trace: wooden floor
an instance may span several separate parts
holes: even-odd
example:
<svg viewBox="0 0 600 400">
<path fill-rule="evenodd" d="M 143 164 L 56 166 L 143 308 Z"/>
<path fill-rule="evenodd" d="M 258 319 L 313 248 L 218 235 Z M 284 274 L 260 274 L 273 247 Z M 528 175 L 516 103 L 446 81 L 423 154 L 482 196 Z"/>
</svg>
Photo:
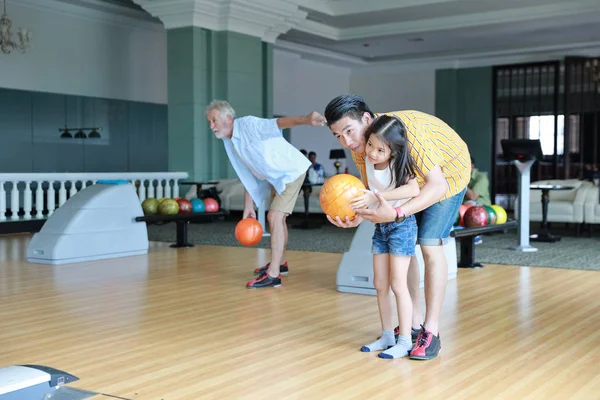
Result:
<svg viewBox="0 0 600 400">
<path fill-rule="evenodd" d="M 0 353 L 3 366 L 28 363 L 49 365 L 80 377 L 72 386 L 133 399 L 387 399 L 409 398 L 422 399 L 587 399 L 600 398 L 600 272 L 488 265 L 482 270 L 460 270 L 456 281 L 449 282 L 441 327 L 442 353 L 433 361 L 383 360 L 358 350 L 362 345 L 372 340 L 380 330 L 375 297 L 340 293 L 335 290 L 335 273 L 341 254 L 294 252 L 288 254 L 291 272 L 280 289 L 247 290 L 243 284 L 252 277 L 251 270 L 267 260 L 265 250 L 202 246 L 178 250 L 154 243 L 149 255 L 95 262 L 58 266 L 28 264 L 23 260 L 29 236 L 0 237 Z"/>
</svg>

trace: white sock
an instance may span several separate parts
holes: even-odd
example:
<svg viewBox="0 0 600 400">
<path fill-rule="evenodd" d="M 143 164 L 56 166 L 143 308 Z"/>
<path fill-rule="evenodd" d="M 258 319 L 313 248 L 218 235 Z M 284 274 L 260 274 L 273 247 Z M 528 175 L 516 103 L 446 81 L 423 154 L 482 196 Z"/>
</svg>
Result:
<svg viewBox="0 0 600 400">
<path fill-rule="evenodd" d="M 412 349 L 413 345 L 411 340 L 411 336 L 403 336 L 399 335 L 398 338 L 397 344 L 389 349 L 379 354 L 379 358 L 392 359 L 399 358 L 407 356 Z"/>
<path fill-rule="evenodd" d="M 374 342 L 371 343 L 362 347 L 361 350 L 363 352 L 369 352 L 385 350 L 393 346 L 394 346 L 395 342 L 394 331 L 390 330 L 391 331 L 383 331 L 381 337 Z"/>
</svg>

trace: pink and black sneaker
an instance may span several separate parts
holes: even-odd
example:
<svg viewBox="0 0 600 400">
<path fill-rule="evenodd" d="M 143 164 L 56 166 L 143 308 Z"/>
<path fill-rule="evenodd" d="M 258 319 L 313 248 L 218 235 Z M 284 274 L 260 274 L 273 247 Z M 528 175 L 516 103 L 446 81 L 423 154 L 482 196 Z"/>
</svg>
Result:
<svg viewBox="0 0 600 400">
<path fill-rule="evenodd" d="M 275 278 L 272 277 L 266 272 L 263 273 L 251 281 L 247 283 L 247 288 L 258 288 L 277 287 L 281 287 L 281 275 Z"/>
<path fill-rule="evenodd" d="M 418 336 L 414 347 L 409 356 L 410 359 L 421 360 L 429 360 L 433 359 L 437 357 L 441 348 L 441 344 L 439 336 L 435 336 L 432 332 L 426 330 L 423 326 L 422 329 Z"/>
<path fill-rule="evenodd" d="M 266 272 L 268 269 L 270 265 L 270 263 L 269 263 L 265 265 L 265 266 L 257 268 L 254 270 L 254 274 L 259 275 Z M 290 272 L 289 271 L 287 260 L 284 264 L 280 265 L 280 274 L 282 275 L 286 275 Z"/>
</svg>

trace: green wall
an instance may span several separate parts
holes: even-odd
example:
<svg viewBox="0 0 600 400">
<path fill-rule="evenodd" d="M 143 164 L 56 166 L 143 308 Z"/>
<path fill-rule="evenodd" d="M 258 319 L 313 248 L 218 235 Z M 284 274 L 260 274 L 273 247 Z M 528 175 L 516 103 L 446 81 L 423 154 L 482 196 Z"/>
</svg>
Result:
<svg viewBox="0 0 600 400">
<path fill-rule="evenodd" d="M 472 155 L 476 161 L 476 167 L 491 174 L 493 158 L 492 152 L 493 136 L 493 106 L 492 102 L 493 94 L 492 67 L 482 67 L 478 68 L 436 70 L 436 97 L 435 101 L 436 115 L 454 128 L 467 144 Z"/>
<path fill-rule="evenodd" d="M 0 88 L 0 169 L 3 173 L 52 172 L 159 172 L 167 171 L 167 105 L 122 100 Z M 102 127 L 100 139 L 62 138 L 58 128 L 70 128 L 72 136 L 78 127 Z"/>
<path fill-rule="evenodd" d="M 259 38 L 231 32 L 217 32 L 195 27 L 167 30 L 168 84 L 168 119 L 169 123 L 168 142 L 169 171 L 188 171 L 191 179 L 200 180 L 232 178 L 236 176 L 229 162 L 222 142 L 216 139 L 210 129 L 204 113 L 206 106 L 214 99 L 228 100 L 234 108 L 238 117 L 249 115 L 268 117 L 272 115 L 273 57 L 271 44 L 264 43 Z"/>
</svg>

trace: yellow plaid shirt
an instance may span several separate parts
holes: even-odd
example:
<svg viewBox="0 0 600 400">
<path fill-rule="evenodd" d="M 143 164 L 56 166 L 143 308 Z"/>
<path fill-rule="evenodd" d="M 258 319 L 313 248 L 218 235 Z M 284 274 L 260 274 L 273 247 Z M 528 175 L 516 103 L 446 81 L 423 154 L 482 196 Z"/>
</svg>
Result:
<svg viewBox="0 0 600 400">
<path fill-rule="evenodd" d="M 466 144 L 458 134 L 448 125 L 436 117 L 422 112 L 409 110 L 382 113 L 377 115 L 395 115 L 403 121 L 406 127 L 407 138 L 411 146 L 410 153 L 415 162 L 418 186 L 423 187 L 425 183 L 425 177 L 435 166 L 439 165 L 448 184 L 448 191 L 441 200 L 447 199 L 457 194 L 467 187 L 470 179 L 471 169 L 470 153 Z M 359 154 L 352 152 L 352 158 L 358 169 L 363 183 L 368 186 L 365 164 L 366 154 Z"/>
</svg>

